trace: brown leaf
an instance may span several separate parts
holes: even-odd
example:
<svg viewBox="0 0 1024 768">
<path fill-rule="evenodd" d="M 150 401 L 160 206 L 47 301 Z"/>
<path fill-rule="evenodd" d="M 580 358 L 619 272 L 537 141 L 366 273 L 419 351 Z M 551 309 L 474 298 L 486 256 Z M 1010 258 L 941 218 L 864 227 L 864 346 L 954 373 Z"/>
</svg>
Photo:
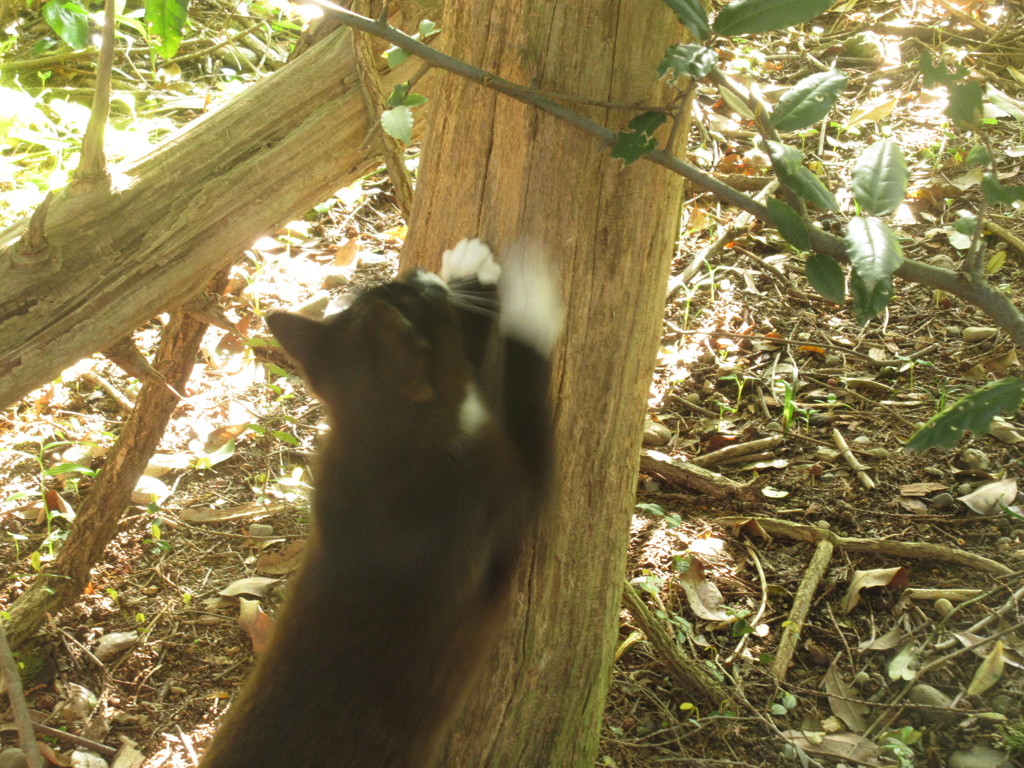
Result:
<svg viewBox="0 0 1024 768">
<path fill-rule="evenodd" d="M 921 483 L 912 483 L 901 486 L 900 492 L 902 496 L 924 496 L 930 493 L 947 490 L 947 484 L 936 482 L 923 482 Z"/>
<path fill-rule="evenodd" d="M 909 577 L 907 569 L 903 567 L 895 567 L 883 569 L 875 569 L 864 571 L 855 571 L 848 590 L 841 603 L 840 609 L 843 614 L 848 614 L 859 602 L 861 589 L 883 586 L 896 590 L 901 590 L 909 586 Z"/>
<path fill-rule="evenodd" d="M 219 592 L 220 595 L 229 597 L 247 594 L 259 597 L 265 595 L 273 584 L 280 580 L 267 577 L 254 576 L 237 580 L 233 582 Z"/>
<path fill-rule="evenodd" d="M 274 626 L 273 619 L 263 612 L 258 601 L 240 598 L 239 627 L 245 631 L 250 637 L 254 653 L 259 654 L 263 652 L 270 640 Z"/>
<path fill-rule="evenodd" d="M 687 596 L 689 604 L 695 615 L 702 619 L 714 621 L 727 621 L 731 618 L 722 607 L 724 601 L 720 592 L 716 586 L 707 579 L 705 566 L 699 559 L 691 555 L 688 559 L 690 568 L 680 577 L 680 583 Z"/>
<path fill-rule="evenodd" d="M 278 551 L 267 552 L 259 556 L 256 565 L 257 571 L 272 575 L 284 575 L 289 573 L 297 567 L 305 546 L 305 541 L 293 541 Z"/>
<path fill-rule="evenodd" d="M 824 678 L 824 683 L 832 712 L 843 721 L 852 732 L 863 733 L 868 726 L 863 717 L 870 712 L 870 707 L 862 702 L 848 700 L 854 698 L 860 698 L 858 691 L 843 681 L 834 662 L 826 672 Z"/>
</svg>

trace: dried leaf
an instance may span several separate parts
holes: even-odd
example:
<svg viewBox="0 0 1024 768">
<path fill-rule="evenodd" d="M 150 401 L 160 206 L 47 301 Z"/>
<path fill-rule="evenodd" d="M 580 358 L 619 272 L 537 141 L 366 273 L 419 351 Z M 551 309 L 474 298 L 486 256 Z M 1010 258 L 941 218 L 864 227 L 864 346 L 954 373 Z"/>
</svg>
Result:
<svg viewBox="0 0 1024 768">
<path fill-rule="evenodd" d="M 947 484 L 936 482 L 923 482 L 921 483 L 914 483 L 901 486 L 900 490 L 901 496 L 924 496 L 930 493 L 943 491 L 947 490 Z"/>
<path fill-rule="evenodd" d="M 880 651 L 889 650 L 896 647 L 901 641 L 903 637 L 902 630 L 898 627 L 893 627 L 881 636 L 873 638 L 863 642 L 858 645 L 858 650 L 862 652 L 870 650 L 875 651 Z"/>
<path fill-rule="evenodd" d="M 267 593 L 271 586 L 276 583 L 279 579 L 257 576 L 253 576 L 237 580 L 218 592 L 223 596 L 236 596 L 245 594 L 258 597 L 263 596 Z"/>
<path fill-rule="evenodd" d="M 867 725 L 863 717 L 870 712 L 870 707 L 862 702 L 849 700 L 860 697 L 858 691 L 844 682 L 840 676 L 834 662 L 826 672 L 824 678 L 824 683 L 832 712 L 845 723 L 849 730 L 860 733 L 866 731 Z"/>
<path fill-rule="evenodd" d="M 1015 444 L 1024 441 L 1024 435 L 1014 426 L 1007 422 L 1005 418 L 998 416 L 993 419 L 988 433 L 1005 444 Z"/>
<path fill-rule="evenodd" d="M 221 509 L 205 508 L 194 508 L 181 511 L 179 515 L 183 521 L 191 523 L 204 523 L 217 522 L 253 516 L 265 516 L 279 513 L 287 510 L 289 505 L 285 502 L 273 502 L 268 504 L 253 503 Z"/>
<path fill-rule="evenodd" d="M 884 750 L 870 740 L 852 733 L 820 734 L 805 733 L 798 730 L 786 730 L 782 735 L 790 744 L 801 749 L 826 753 L 840 759 L 846 759 L 863 764 L 874 765 L 877 758 L 884 754 Z"/>
<path fill-rule="evenodd" d="M 274 625 L 273 619 L 263 612 L 258 601 L 240 598 L 239 621 L 239 627 L 245 631 L 250 637 L 254 653 L 259 654 L 263 652 L 270 640 Z"/>
<path fill-rule="evenodd" d="M 840 609 L 843 614 L 848 614 L 859 602 L 861 589 L 884 586 L 901 590 L 909 586 L 909 576 L 905 567 L 896 567 L 884 569 L 875 569 L 864 571 L 855 571 L 848 590 L 841 603 Z"/>
<path fill-rule="evenodd" d="M 305 547 L 305 541 L 294 541 L 277 551 L 264 553 L 257 559 L 256 568 L 259 572 L 274 575 L 286 575 L 296 568 L 301 559 L 301 555 Z"/>
<path fill-rule="evenodd" d="M 992 642 L 984 643 L 985 637 L 968 632 L 952 632 L 953 636 L 963 645 L 967 647 L 973 646 L 972 653 L 980 657 L 985 657 Z M 1003 653 L 1003 657 L 1004 663 L 1019 668 L 1024 667 L 1024 658 L 1013 648 L 1004 646 Z"/>
<path fill-rule="evenodd" d="M 1017 495 L 1017 484 L 1015 479 L 1008 478 L 984 485 L 969 494 L 962 496 L 958 499 L 979 515 L 994 515 L 1000 513 L 1002 505 L 1008 506 L 1014 503 Z"/>
<path fill-rule="evenodd" d="M 727 621 L 731 618 L 722 607 L 724 601 L 720 592 L 716 586 L 707 579 L 705 566 L 697 557 L 689 556 L 689 569 L 680 578 L 680 583 L 687 596 L 689 604 L 695 615 L 702 619 L 713 621 Z"/>
<path fill-rule="evenodd" d="M 888 667 L 888 672 L 890 679 L 895 680 L 903 679 L 908 681 L 914 679 L 916 672 L 916 666 L 918 651 L 917 645 L 909 643 L 900 650 L 890 661 Z"/>
<path fill-rule="evenodd" d="M 967 690 L 967 695 L 976 695 L 982 693 L 990 688 L 998 682 L 1002 675 L 1004 668 L 1004 652 L 1002 640 L 997 640 L 992 650 L 978 667 Z"/>
</svg>

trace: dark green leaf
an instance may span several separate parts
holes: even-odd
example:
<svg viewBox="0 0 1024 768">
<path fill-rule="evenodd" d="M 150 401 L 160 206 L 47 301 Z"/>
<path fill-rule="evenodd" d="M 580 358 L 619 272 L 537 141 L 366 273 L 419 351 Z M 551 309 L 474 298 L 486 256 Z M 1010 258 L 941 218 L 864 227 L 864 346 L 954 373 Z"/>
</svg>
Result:
<svg viewBox="0 0 1024 768">
<path fill-rule="evenodd" d="M 863 152 L 852 169 L 853 182 L 852 187 L 855 199 L 860 206 L 869 213 L 879 215 L 890 212 L 902 202 L 906 194 L 910 174 L 900 149 L 892 139 L 883 139 L 874 143 Z"/>
<path fill-rule="evenodd" d="M 850 289 L 853 300 L 853 311 L 856 321 L 863 325 L 880 313 L 886 308 L 893 294 L 892 278 L 884 278 L 875 283 L 873 289 L 869 287 L 857 272 L 853 269 L 850 279 Z"/>
<path fill-rule="evenodd" d="M 404 82 L 395 85 L 385 104 L 390 107 L 400 106 L 403 105 L 405 100 L 409 93 L 410 85 L 408 82 Z"/>
<path fill-rule="evenodd" d="M 823 119 L 832 108 L 848 81 L 847 75 L 837 69 L 813 74 L 805 78 L 784 94 L 772 112 L 771 123 L 780 131 L 793 131 L 808 127 Z"/>
<path fill-rule="evenodd" d="M 674 83 L 680 76 L 686 76 L 698 79 L 702 78 L 714 68 L 718 60 L 717 53 L 702 46 L 693 44 L 675 44 L 666 49 L 664 57 L 658 67 L 659 76 L 664 76 L 671 71 L 675 73 L 669 81 Z"/>
<path fill-rule="evenodd" d="M 906 448 L 911 451 L 923 451 L 935 446 L 951 449 L 966 430 L 978 435 L 985 434 L 989 429 L 993 418 L 1001 413 L 1012 413 L 1020 406 L 1024 384 L 1020 378 L 1010 377 L 988 384 L 954 403 L 935 416 L 907 442 Z"/>
<path fill-rule="evenodd" d="M 789 180 L 788 184 L 800 197 L 823 210 L 837 211 L 839 207 L 837 200 L 824 184 L 815 174 L 805 167 L 800 167 L 797 171 L 795 177 Z"/>
<path fill-rule="evenodd" d="M 794 176 L 803 163 L 803 154 L 798 150 L 779 142 L 769 141 L 766 142 L 768 154 L 776 174 L 784 181 Z"/>
<path fill-rule="evenodd" d="M 726 36 L 745 34 L 756 34 L 785 28 L 803 23 L 812 19 L 824 12 L 832 5 L 833 0 L 738 0 L 727 5 L 720 11 L 713 24 L 714 31 L 719 35 Z"/>
<path fill-rule="evenodd" d="M 156 48 L 157 52 L 165 58 L 172 58 L 179 48 L 187 15 L 188 0 L 145 0 L 145 19 L 150 27 L 151 33 L 159 39 L 159 44 Z"/>
<path fill-rule="evenodd" d="M 969 74 L 968 70 L 957 63 L 954 70 L 951 74 L 942 62 L 933 63 L 930 53 L 925 48 L 918 62 L 919 69 L 922 73 L 924 86 L 928 89 L 940 84 L 946 86 L 954 84 L 961 81 Z"/>
<path fill-rule="evenodd" d="M 696 40 L 704 40 L 710 36 L 710 29 L 706 12 L 698 0 L 663 0 L 668 7 L 674 12 L 677 18 L 691 33 Z"/>
<path fill-rule="evenodd" d="M 840 305 L 845 303 L 845 276 L 842 268 L 835 260 L 825 254 L 813 253 L 807 259 L 805 266 L 805 274 L 812 287 L 826 299 Z"/>
<path fill-rule="evenodd" d="M 955 85 L 949 85 L 949 104 L 944 112 L 954 123 L 957 127 L 966 130 L 979 130 L 983 116 L 983 97 L 984 93 L 981 85 L 974 81 L 968 81 Z"/>
<path fill-rule="evenodd" d="M 42 15 L 49 25 L 58 36 L 73 49 L 78 50 L 84 49 L 88 44 L 89 20 L 82 7 L 72 2 L 60 2 L 60 0 L 51 0 L 42 7 Z"/>
<path fill-rule="evenodd" d="M 765 201 L 772 220 L 779 232 L 785 240 L 801 251 L 806 251 L 810 249 L 811 243 L 810 235 L 804 222 L 796 211 L 784 202 L 770 196 Z"/>
<path fill-rule="evenodd" d="M 381 117 L 381 124 L 385 132 L 389 135 L 400 140 L 407 145 L 412 143 L 412 131 L 414 120 L 410 107 L 399 105 L 385 111 Z"/>
<path fill-rule="evenodd" d="M 781 182 L 791 189 L 802 198 L 825 210 L 838 210 L 838 203 L 834 196 L 810 170 L 802 166 L 803 157 L 799 150 L 777 142 L 767 141 L 766 146 L 773 167 Z"/>
<path fill-rule="evenodd" d="M 1024 186 L 1016 187 L 1008 187 L 1002 184 L 994 174 L 990 172 L 986 172 L 983 176 L 981 187 L 987 201 L 991 204 L 995 204 L 1000 203 L 1011 207 L 1015 201 L 1024 201 Z"/>
<path fill-rule="evenodd" d="M 847 250 L 853 269 L 850 286 L 854 301 L 854 314 L 859 323 L 865 323 L 884 309 L 892 296 L 892 273 L 901 266 L 902 258 L 899 244 L 893 232 L 881 220 L 871 217 L 857 217 L 850 222 L 846 238 Z"/>
<path fill-rule="evenodd" d="M 627 165 L 639 159 L 657 148 L 657 140 L 653 134 L 668 119 L 664 113 L 650 111 L 643 113 L 632 119 L 629 124 L 627 130 L 617 134 L 617 140 L 611 151 L 612 157 L 623 159 Z"/>
<path fill-rule="evenodd" d="M 968 153 L 964 161 L 966 165 L 974 167 L 981 166 L 986 166 L 990 161 L 990 156 L 988 150 L 984 145 L 979 144 L 972 147 Z"/>
</svg>

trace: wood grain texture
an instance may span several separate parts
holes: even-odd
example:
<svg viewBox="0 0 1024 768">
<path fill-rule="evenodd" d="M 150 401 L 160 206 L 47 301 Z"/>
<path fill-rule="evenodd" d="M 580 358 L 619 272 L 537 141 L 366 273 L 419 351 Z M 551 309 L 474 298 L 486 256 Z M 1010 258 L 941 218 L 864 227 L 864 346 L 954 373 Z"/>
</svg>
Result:
<svg viewBox="0 0 1024 768">
<path fill-rule="evenodd" d="M 541 528 L 532 556 L 520 574 L 516 613 L 483 681 L 448 744 L 444 767 L 589 768 L 593 765 L 616 632 L 643 417 L 660 328 L 666 280 L 678 230 L 682 181 L 663 169 L 641 163 L 625 168 L 590 138 L 551 117 L 447 75 L 434 104 L 404 261 L 434 267 L 439 254 L 459 239 L 479 234 L 498 251 L 522 235 L 543 241 L 562 274 L 567 330 L 555 355 L 554 394 L 560 457 L 560 504 Z M 659 103 L 656 68 L 665 47 L 681 33 L 669 10 L 657 2 L 511 0 L 492 3 L 452 0 L 446 6 L 444 45 L 449 54 L 516 82 L 589 99 L 625 103 Z M 584 107 L 583 114 L 620 131 L 635 112 Z"/>
</svg>

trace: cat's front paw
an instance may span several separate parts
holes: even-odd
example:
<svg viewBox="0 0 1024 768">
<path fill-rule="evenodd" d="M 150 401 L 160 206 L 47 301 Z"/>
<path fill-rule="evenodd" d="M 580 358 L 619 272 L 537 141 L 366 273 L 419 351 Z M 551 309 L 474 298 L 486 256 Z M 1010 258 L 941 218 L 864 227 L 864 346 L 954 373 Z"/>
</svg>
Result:
<svg viewBox="0 0 1024 768">
<path fill-rule="evenodd" d="M 441 278 L 447 283 L 467 279 L 476 278 L 481 285 L 490 286 L 496 284 L 501 274 L 501 268 L 494 259 L 491 249 L 478 238 L 462 240 L 451 249 L 445 251 L 442 257 Z"/>
<path fill-rule="evenodd" d="M 518 241 L 509 248 L 499 286 L 501 304 L 500 317 L 500 327 L 505 334 L 529 345 L 545 356 L 549 356 L 561 332 L 563 320 L 563 310 L 557 273 L 541 247 L 534 243 Z"/>
</svg>

